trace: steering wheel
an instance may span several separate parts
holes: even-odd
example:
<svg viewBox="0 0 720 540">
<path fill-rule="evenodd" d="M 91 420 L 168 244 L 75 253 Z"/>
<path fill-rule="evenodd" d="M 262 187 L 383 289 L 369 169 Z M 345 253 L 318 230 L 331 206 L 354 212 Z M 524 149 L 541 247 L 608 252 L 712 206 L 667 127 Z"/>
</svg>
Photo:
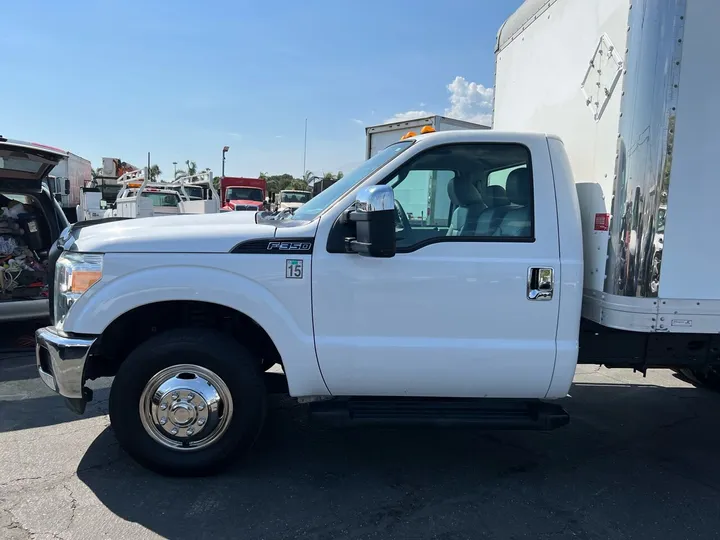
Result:
<svg viewBox="0 0 720 540">
<path fill-rule="evenodd" d="M 395 206 L 396 216 L 396 234 L 402 233 L 404 236 L 396 238 L 399 240 L 405 240 L 412 234 L 412 230 L 409 219 L 400 202 L 396 199 L 394 202 Z"/>
</svg>

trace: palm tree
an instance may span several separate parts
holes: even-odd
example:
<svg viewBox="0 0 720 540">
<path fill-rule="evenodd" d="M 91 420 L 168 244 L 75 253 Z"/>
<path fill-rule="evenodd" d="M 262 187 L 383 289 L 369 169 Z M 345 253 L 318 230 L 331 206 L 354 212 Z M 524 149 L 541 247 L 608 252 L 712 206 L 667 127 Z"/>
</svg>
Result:
<svg viewBox="0 0 720 540">
<path fill-rule="evenodd" d="M 158 165 L 154 164 L 149 169 L 149 177 L 151 181 L 157 181 L 162 172 Z"/>
<path fill-rule="evenodd" d="M 189 176 L 193 176 L 197 174 L 197 167 L 196 162 L 190 160 L 186 160 L 187 173 Z"/>
</svg>

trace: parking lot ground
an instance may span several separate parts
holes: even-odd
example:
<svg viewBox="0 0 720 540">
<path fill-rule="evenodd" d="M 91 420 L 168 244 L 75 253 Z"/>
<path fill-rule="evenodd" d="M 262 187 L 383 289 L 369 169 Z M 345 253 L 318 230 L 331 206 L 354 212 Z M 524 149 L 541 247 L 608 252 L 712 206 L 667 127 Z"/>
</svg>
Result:
<svg viewBox="0 0 720 540">
<path fill-rule="evenodd" d="M 572 424 L 550 433 L 431 429 L 327 429 L 307 422 L 304 407 L 279 396 L 273 399 L 266 428 L 253 453 L 223 474 L 210 478 L 170 480 L 141 469 L 118 448 L 107 418 L 108 380 L 96 383 L 96 399 L 82 418 L 74 415 L 36 379 L 32 354 L 0 355 L 0 539 L 142 539 L 146 538 L 337 539 L 405 538 L 470 539 L 717 539 L 720 528 L 720 434 L 719 395 L 694 387 L 667 371 L 650 372 L 647 378 L 629 371 L 580 366 L 567 405 Z"/>
</svg>

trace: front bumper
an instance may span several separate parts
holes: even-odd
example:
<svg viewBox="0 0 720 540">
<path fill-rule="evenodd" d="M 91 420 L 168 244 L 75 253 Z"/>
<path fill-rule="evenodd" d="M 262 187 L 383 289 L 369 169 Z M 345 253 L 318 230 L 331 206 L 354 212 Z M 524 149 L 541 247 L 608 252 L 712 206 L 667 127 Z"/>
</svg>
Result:
<svg viewBox="0 0 720 540">
<path fill-rule="evenodd" d="M 58 335 L 52 327 L 45 327 L 36 331 L 36 359 L 39 376 L 48 387 L 66 398 L 69 407 L 80 414 L 84 412 L 86 403 L 90 398 L 90 392 L 84 388 L 84 378 L 85 366 L 91 350 L 97 338 L 93 337 L 87 338 L 65 337 Z"/>
</svg>

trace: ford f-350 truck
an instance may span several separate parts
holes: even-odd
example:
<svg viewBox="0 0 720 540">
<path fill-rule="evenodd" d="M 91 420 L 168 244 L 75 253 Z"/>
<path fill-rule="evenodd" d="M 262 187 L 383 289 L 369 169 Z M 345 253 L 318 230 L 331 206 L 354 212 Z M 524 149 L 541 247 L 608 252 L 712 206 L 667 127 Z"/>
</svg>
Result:
<svg viewBox="0 0 720 540">
<path fill-rule="evenodd" d="M 284 219 L 248 212 L 76 224 L 66 229 L 50 255 L 53 324 L 37 332 L 37 362 L 41 378 L 81 414 L 92 394 L 85 381 L 114 375 L 109 404 L 110 419 L 120 444 L 139 462 L 162 473 L 184 475 L 214 471 L 251 446 L 263 425 L 268 376 L 262 366 L 281 363 L 290 395 L 308 404 L 312 414 L 336 421 L 477 425 L 484 428 L 551 429 L 568 423 L 568 415 L 554 400 L 567 396 L 578 361 L 641 369 L 657 367 L 712 369 L 720 364 L 720 292 L 712 278 L 718 254 L 715 229 L 699 227 L 699 218 L 711 220 L 720 189 L 708 150 L 718 147 L 718 109 L 710 107 L 715 91 L 700 55 L 699 39 L 720 41 L 709 27 L 720 13 L 710 1 L 637 2 L 597 0 L 591 17 L 570 0 L 525 3 L 498 35 L 495 125 L 509 129 L 446 131 L 408 137 L 388 146 Z M 404 205 L 423 197 L 428 171 L 448 178 L 445 204 L 435 204 L 431 223 L 409 219 Z M 537 64 L 537 54 L 567 76 L 551 83 L 540 77 L 518 89 L 513 77 Z M 554 135 L 527 132 L 536 118 L 552 118 L 542 107 L 545 99 L 553 114 L 569 111 L 559 128 L 567 142 Z M 605 63 L 609 42 L 625 67 L 607 83 L 606 72 L 587 75 L 589 61 Z M 664 214 L 664 242 L 657 241 L 656 215 Z M 598 77 L 598 91 L 580 83 Z M 651 255 L 663 243 L 662 259 Z M 499 97 L 515 88 L 515 99 Z M 698 228 L 690 237 L 687 221 Z"/>
</svg>

